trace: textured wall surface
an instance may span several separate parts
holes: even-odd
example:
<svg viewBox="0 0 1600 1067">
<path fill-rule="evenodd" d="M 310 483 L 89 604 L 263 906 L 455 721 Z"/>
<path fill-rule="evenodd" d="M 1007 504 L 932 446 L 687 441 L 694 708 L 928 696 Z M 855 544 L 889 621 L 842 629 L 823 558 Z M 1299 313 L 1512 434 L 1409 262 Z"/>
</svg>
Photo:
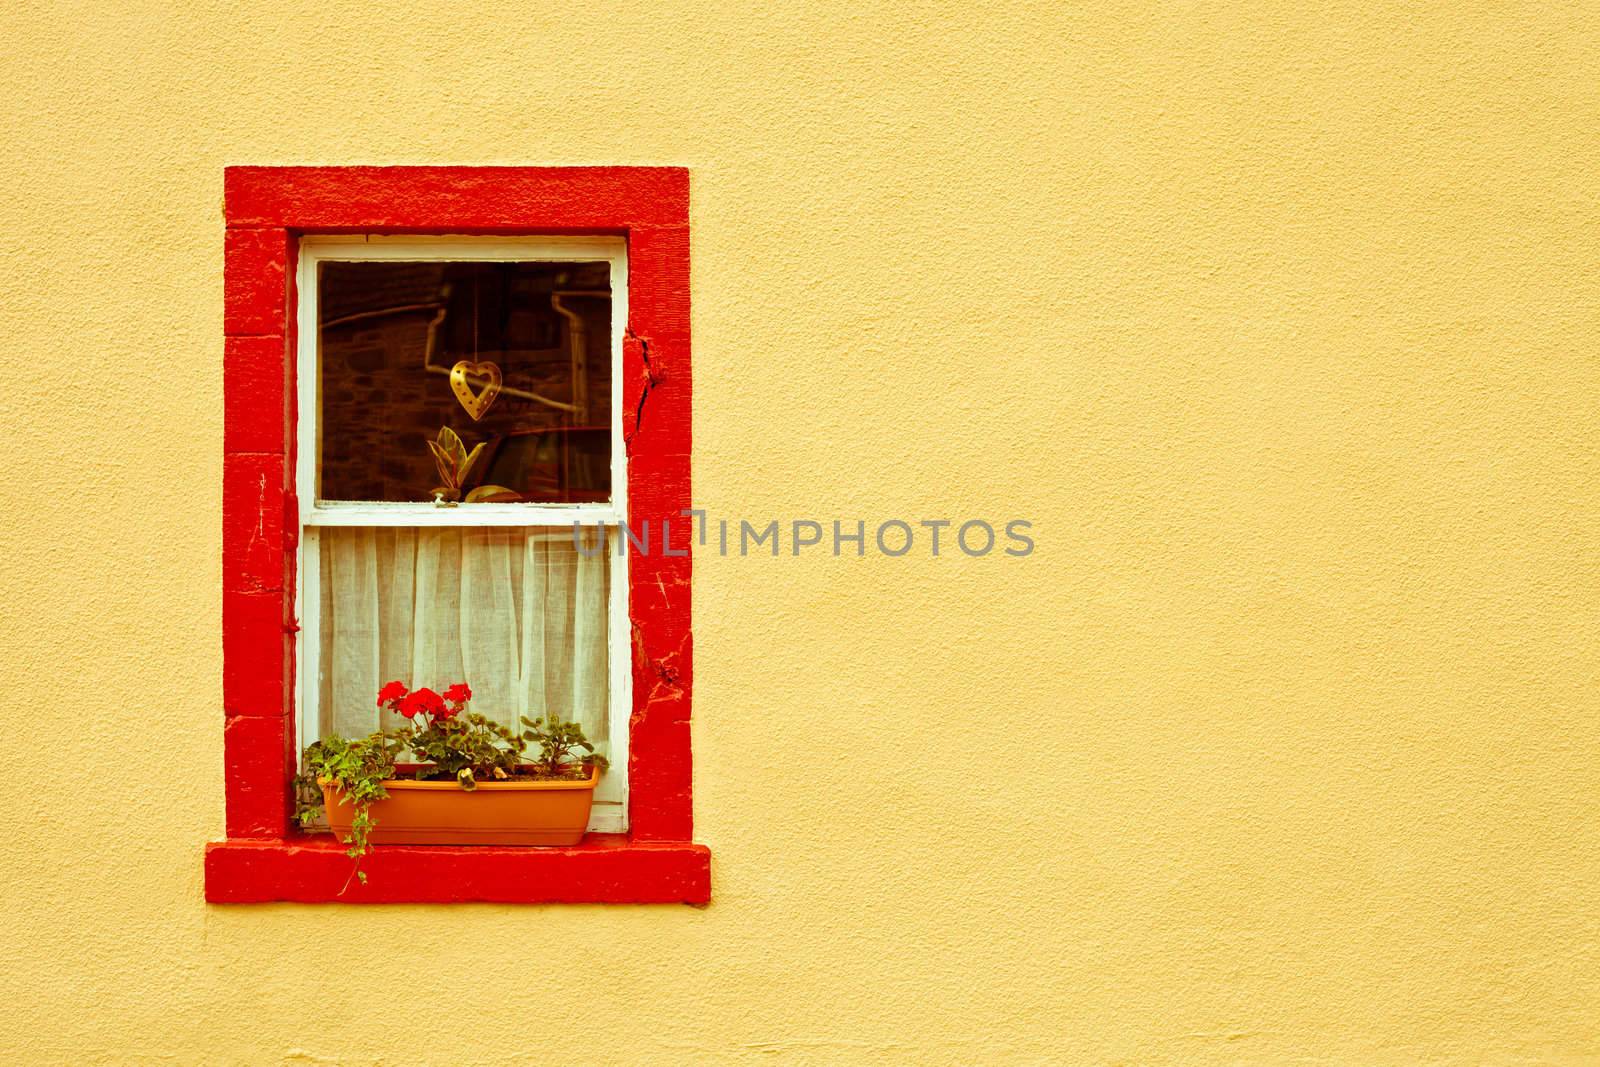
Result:
<svg viewBox="0 0 1600 1067">
<path fill-rule="evenodd" d="M 0 199 L 0 408 L 12 454 L 0 509 L 0 682 L 6 690 L 0 1060 L 21 1063 L 1573 1063 L 1600 1060 L 1600 811 L 1597 235 L 1600 10 L 1569 4 L 927 4 L 377 5 L 285 1 L 239 5 L 9 3 L 0 14 L 5 197 Z M 275 163 L 673 163 L 693 167 L 696 496 L 713 517 L 1033 520 L 1034 556 L 697 558 L 696 835 L 715 850 L 711 907 L 206 907 L 200 853 L 223 826 L 219 638 L 223 165 Z"/>
</svg>

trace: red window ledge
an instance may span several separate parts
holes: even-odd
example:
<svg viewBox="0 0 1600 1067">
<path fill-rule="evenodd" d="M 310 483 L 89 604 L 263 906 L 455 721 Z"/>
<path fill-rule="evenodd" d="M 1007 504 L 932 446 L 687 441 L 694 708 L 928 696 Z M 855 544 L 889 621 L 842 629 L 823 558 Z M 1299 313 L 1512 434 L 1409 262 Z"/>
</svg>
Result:
<svg viewBox="0 0 1600 1067">
<path fill-rule="evenodd" d="M 205 894 L 213 903 L 300 902 L 708 903 L 709 850 L 692 842 L 690 564 L 688 557 L 642 556 L 629 567 L 629 610 L 634 646 L 628 835 L 591 835 L 572 849 L 378 846 L 363 861 L 368 883 L 350 879 L 351 861 L 331 835 L 300 835 L 293 824 L 294 722 L 292 713 L 295 558 L 294 280 L 298 238 L 315 233 L 600 233 L 625 235 L 629 249 L 629 308 L 622 381 L 631 522 L 676 515 L 690 506 L 689 187 L 687 170 L 664 167 L 230 167 L 225 173 L 223 561 L 224 745 L 227 839 L 205 848 Z"/>
<path fill-rule="evenodd" d="M 326 835 L 295 840 L 233 840 L 208 844 L 206 854 L 206 896 L 209 903 L 322 902 L 355 903 L 707 903 L 710 898 L 710 855 L 707 846 L 683 842 L 631 842 L 626 835 L 590 834 L 582 845 L 564 849 L 377 845 L 361 862 L 369 880 L 364 884 L 351 877 L 352 863 L 341 844 Z"/>
</svg>

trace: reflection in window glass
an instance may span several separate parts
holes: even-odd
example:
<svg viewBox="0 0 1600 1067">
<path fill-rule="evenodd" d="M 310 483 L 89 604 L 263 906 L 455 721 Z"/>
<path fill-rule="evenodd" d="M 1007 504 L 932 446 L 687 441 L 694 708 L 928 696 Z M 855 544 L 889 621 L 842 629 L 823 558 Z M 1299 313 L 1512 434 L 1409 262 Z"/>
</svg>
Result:
<svg viewBox="0 0 1600 1067">
<path fill-rule="evenodd" d="M 583 503 L 611 499 L 611 301 L 606 263 L 432 262 L 322 262 L 318 277 L 320 400 L 319 500 L 429 502 L 440 496 L 471 502 Z M 468 468 L 450 460 L 449 433 L 443 437 L 445 459 L 434 455 L 443 428 L 461 440 L 456 460 L 476 454 Z"/>
</svg>

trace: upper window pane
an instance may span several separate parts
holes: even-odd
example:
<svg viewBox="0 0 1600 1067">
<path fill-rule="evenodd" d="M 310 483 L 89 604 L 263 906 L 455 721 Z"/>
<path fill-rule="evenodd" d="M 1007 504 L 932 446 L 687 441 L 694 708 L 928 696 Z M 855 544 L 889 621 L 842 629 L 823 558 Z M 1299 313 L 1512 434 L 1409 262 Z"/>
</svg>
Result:
<svg viewBox="0 0 1600 1067">
<path fill-rule="evenodd" d="M 428 501 L 562 503 L 606 502 L 611 499 L 611 289 L 607 262 L 438 262 L 382 261 L 320 262 L 318 276 L 320 438 L 317 495 L 320 500 L 422 503 Z"/>
</svg>

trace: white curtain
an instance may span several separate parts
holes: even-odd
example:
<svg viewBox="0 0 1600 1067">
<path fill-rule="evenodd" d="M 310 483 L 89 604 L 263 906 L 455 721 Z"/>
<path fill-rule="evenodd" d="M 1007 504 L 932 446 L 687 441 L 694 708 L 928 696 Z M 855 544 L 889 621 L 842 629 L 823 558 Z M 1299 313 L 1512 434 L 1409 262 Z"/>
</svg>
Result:
<svg viewBox="0 0 1600 1067">
<path fill-rule="evenodd" d="M 474 693 L 467 709 L 521 730 L 519 717 L 551 714 L 582 725 L 588 737 L 603 749 L 608 733 L 608 564 L 613 547 L 594 530 L 584 530 L 586 555 L 576 550 L 571 529 L 499 528 L 382 528 L 322 527 L 318 532 L 320 564 L 320 723 L 322 735 L 358 736 L 405 721 L 376 707 L 377 689 L 392 680 L 440 691 L 464 680 Z"/>
</svg>

